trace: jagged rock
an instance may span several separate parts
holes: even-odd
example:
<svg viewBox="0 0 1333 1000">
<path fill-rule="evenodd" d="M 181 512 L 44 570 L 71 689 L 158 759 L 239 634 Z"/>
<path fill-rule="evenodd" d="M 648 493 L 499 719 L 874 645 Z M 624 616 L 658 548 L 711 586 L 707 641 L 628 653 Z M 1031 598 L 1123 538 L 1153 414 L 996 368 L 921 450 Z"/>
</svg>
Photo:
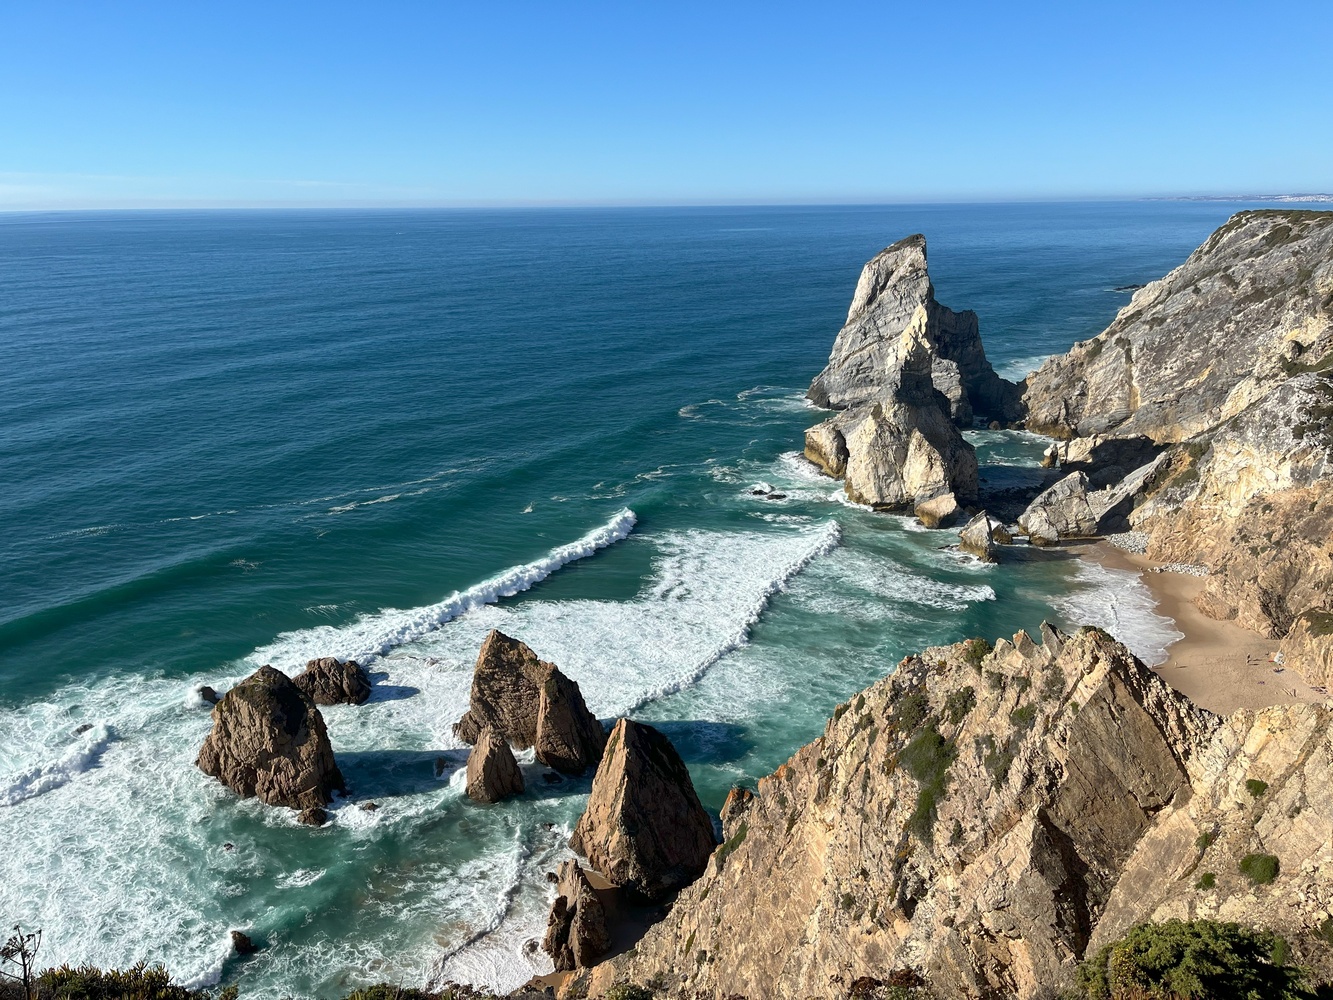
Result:
<svg viewBox="0 0 1333 1000">
<path fill-rule="evenodd" d="M 757 796 L 724 822 L 725 846 L 630 954 L 604 963 L 590 974 L 590 996 L 617 979 L 644 983 L 661 974 L 692 996 L 696 991 L 787 998 L 828 995 L 826 986 L 907 966 L 925 973 L 935 996 L 1044 997 L 1071 987 L 1078 961 L 1140 920 L 1206 917 L 1264 925 L 1282 934 L 1327 977 L 1333 957 L 1317 935 L 1333 895 L 1332 706 L 1280 706 L 1221 719 L 1192 705 L 1099 629 L 1064 635 L 1043 624 L 1041 645 L 1023 632 L 988 649 L 973 642 L 927 649 L 841 708 L 822 736 L 761 782 Z M 1278 856 L 1282 873 L 1271 885 L 1252 885 L 1238 868 L 1241 856 L 1258 850 Z M 1215 889 L 1195 888 L 1203 872 L 1215 873 Z"/>
<path fill-rule="evenodd" d="M 324 722 L 310 697 L 281 672 L 266 665 L 226 693 L 212 711 L 213 727 L 196 759 L 197 766 L 244 797 L 256 796 L 266 803 L 303 810 L 331 803 L 334 792 L 346 787 L 333 755 Z"/>
<path fill-rule="evenodd" d="M 688 770 L 668 738 L 652 726 L 621 718 L 608 739 L 605 754 L 595 776 L 586 808 L 576 826 L 569 846 L 586 857 L 594 868 L 615 885 L 626 887 L 650 899 L 661 899 L 693 881 L 705 868 L 715 843 L 712 823 L 697 797 Z"/>
<path fill-rule="evenodd" d="M 883 397 L 883 390 L 894 382 L 902 362 L 902 333 L 911 325 L 918 324 L 930 357 L 927 375 L 946 400 L 946 412 L 959 426 L 972 427 L 974 415 L 984 419 L 1013 420 L 1019 418 L 1018 387 L 996 376 L 983 351 L 975 312 L 956 313 L 936 302 L 927 269 L 927 252 L 925 236 L 917 234 L 899 241 L 877 255 L 863 267 L 845 323 L 836 338 L 827 367 L 813 380 L 808 395 L 817 405 L 842 410 L 873 402 Z"/>
<path fill-rule="evenodd" d="M 328 821 L 328 814 L 326 810 L 321 807 L 313 806 L 302 810 L 299 815 L 298 820 L 301 824 L 309 826 L 318 827 L 324 826 Z"/>
<path fill-rule="evenodd" d="M 73 736 L 78 736 L 93 729 L 93 724 L 89 723 L 82 723 L 73 730 Z"/>
<path fill-rule="evenodd" d="M 220 699 L 215 690 L 211 686 L 203 685 L 195 689 L 196 693 L 202 701 L 208 704 L 216 705 Z"/>
<path fill-rule="evenodd" d="M 1058 481 L 1033 500 L 1019 520 L 1020 526 L 1026 531 L 1031 542 L 1038 545 L 1053 545 L 1066 538 L 1088 537 L 1096 534 L 1099 518 L 1088 503 L 1088 479 L 1083 472 L 1074 472 Z"/>
<path fill-rule="evenodd" d="M 972 518 L 959 533 L 960 547 L 963 551 L 973 555 L 985 562 L 996 562 L 997 531 L 1003 531 L 990 517 L 986 511 L 982 511 Z"/>
<path fill-rule="evenodd" d="M 961 511 L 955 495 L 950 491 L 928 498 L 918 499 L 914 505 L 914 513 L 926 528 L 937 528 L 947 526 L 955 522 Z"/>
<path fill-rule="evenodd" d="M 332 656 L 308 661 L 305 670 L 294 679 L 294 683 L 309 695 L 317 705 L 351 704 L 356 705 L 362 704 L 369 698 L 371 691 L 371 682 L 365 670 L 354 660 L 340 661 Z"/>
<path fill-rule="evenodd" d="M 481 803 L 495 803 L 524 791 L 524 779 L 510 746 L 490 725 L 482 727 L 475 744 L 468 757 L 466 771 L 466 794 L 472 800 Z"/>
<path fill-rule="evenodd" d="M 755 796 L 751 790 L 741 787 L 733 787 L 729 792 L 720 813 L 720 818 L 724 826 L 732 825 L 733 821 L 747 810 L 753 802 Z"/>
<path fill-rule="evenodd" d="M 577 684 L 564 675 L 554 664 L 541 661 L 527 645 L 492 629 L 481 647 L 474 671 L 470 707 L 453 731 L 462 741 L 475 744 L 483 727 L 490 725 L 497 734 L 520 749 L 535 747 L 537 760 L 560 771 L 574 774 L 598 763 L 607 739 L 601 725 L 586 707 Z"/>
<path fill-rule="evenodd" d="M 1281 643 L 1280 650 L 1284 665 L 1296 672 L 1310 685 L 1326 689 L 1333 685 L 1333 611 L 1313 607 L 1297 616 Z"/>
<path fill-rule="evenodd" d="M 250 937 L 242 931 L 232 930 L 230 933 L 233 949 L 236 954 L 243 956 L 252 954 L 259 950 Z"/>
<path fill-rule="evenodd" d="M 604 907 L 577 861 L 567 860 L 560 865 L 557 877 L 557 897 L 553 902 L 542 947 L 551 956 L 557 973 L 591 966 L 609 949 L 610 937 L 607 927 Z"/>
</svg>

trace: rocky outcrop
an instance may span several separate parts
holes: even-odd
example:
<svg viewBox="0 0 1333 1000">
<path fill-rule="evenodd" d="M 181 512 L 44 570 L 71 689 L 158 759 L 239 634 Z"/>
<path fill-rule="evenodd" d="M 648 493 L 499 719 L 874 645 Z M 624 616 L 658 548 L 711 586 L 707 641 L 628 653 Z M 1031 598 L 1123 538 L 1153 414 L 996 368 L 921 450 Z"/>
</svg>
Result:
<svg viewBox="0 0 1333 1000">
<path fill-rule="evenodd" d="M 976 419 L 1009 421 L 1019 417 L 1018 388 L 996 376 L 982 348 L 977 317 L 974 312 L 956 313 L 936 302 L 927 267 L 926 238 L 918 233 L 897 242 L 876 255 L 862 270 L 845 323 L 836 338 L 827 367 L 813 380 L 807 396 L 819 406 L 842 410 L 878 401 L 905 362 L 902 333 L 916 325 L 928 349 L 930 361 L 929 379 L 945 398 L 948 415 L 961 427 L 971 427 Z"/>
<path fill-rule="evenodd" d="M 557 875 L 557 895 L 552 905 L 542 947 L 552 959 L 556 972 L 592 967 L 610 946 L 604 906 L 577 861 L 567 860 L 560 865 Z"/>
<path fill-rule="evenodd" d="M 815 379 L 807 395 L 819 405 L 842 411 L 806 432 L 805 456 L 830 476 L 844 479 L 849 498 L 881 509 L 914 510 L 929 527 L 949 523 L 960 507 L 975 502 L 978 482 L 975 453 L 957 429 L 971 426 L 976 418 L 1010 421 L 1018 415 L 1018 389 L 997 377 L 982 351 L 975 313 L 955 314 L 935 301 L 927 272 L 925 238 L 915 235 L 890 246 L 865 266 L 844 326 L 836 338 L 828 366 Z"/>
<path fill-rule="evenodd" d="M 699 801 L 686 766 L 667 737 L 651 726 L 620 718 L 607 741 L 606 752 L 594 778 L 586 808 L 575 828 L 569 845 L 588 859 L 592 867 L 612 883 L 654 900 L 662 899 L 693 881 L 704 870 L 716 842 L 712 823 Z"/>
<path fill-rule="evenodd" d="M 1156 560 L 1201 564 L 1210 571 L 1197 603 L 1205 613 L 1280 639 L 1304 609 L 1320 606 L 1333 583 L 1333 502 L 1329 489 L 1333 448 L 1333 213 L 1275 210 L 1240 213 L 1210 237 L 1181 267 L 1139 291 L 1105 332 L 1045 365 L 1025 382 L 1028 427 L 1065 439 L 1052 456 L 1066 469 L 1084 471 L 1094 485 L 1120 490 L 1119 511 L 1126 525 L 1149 535 L 1148 555 Z M 1145 445 L 1159 450 L 1155 464 L 1135 482 L 1117 480 L 1128 466 L 1146 462 Z"/>
<path fill-rule="evenodd" d="M 536 759 L 548 766 L 567 773 L 579 773 L 600 761 L 606 740 L 605 730 L 586 707 L 577 684 L 564 675 L 554 664 L 542 661 L 527 645 L 494 629 L 483 643 L 475 666 L 469 709 L 454 729 L 455 736 L 467 743 L 476 743 L 483 728 L 489 725 L 498 735 L 520 749 L 535 747 Z"/>
<path fill-rule="evenodd" d="M 490 726 L 483 726 L 467 759 L 466 772 L 466 794 L 472 800 L 481 803 L 495 803 L 524 791 L 524 779 L 509 744 Z"/>
<path fill-rule="evenodd" d="M 318 808 L 332 801 L 334 791 L 344 791 L 344 782 L 333 755 L 324 722 L 312 699 L 287 676 L 270 666 L 264 666 L 225 694 L 212 711 L 213 727 L 197 757 L 197 766 L 244 797 L 256 797 L 268 804 L 303 810 Z"/>
<path fill-rule="evenodd" d="M 970 554 L 985 562 L 997 562 L 997 544 L 1001 541 L 996 535 L 1004 530 L 985 511 L 981 511 L 967 523 L 959 533 L 959 546 L 961 550 Z"/>
<path fill-rule="evenodd" d="M 1191 705 L 1104 633 L 1090 628 L 1066 636 L 1044 625 L 1040 645 L 1023 632 L 991 648 L 978 640 L 908 656 L 891 676 L 840 707 L 822 736 L 724 810 L 724 839 L 703 875 L 629 954 L 592 972 L 590 996 L 617 980 L 679 982 L 680 995 L 798 998 L 835 995 L 837 984 L 905 969 L 924 976 L 937 996 L 1037 998 L 1070 986 L 1078 961 L 1140 919 L 1203 916 L 1269 926 L 1293 942 L 1294 958 L 1328 975 L 1333 958 L 1319 934 L 1333 901 L 1332 706 L 1286 706 L 1220 719 Z M 1241 859 L 1256 852 L 1277 857 L 1280 875 L 1260 885 L 1241 871 Z"/>
<path fill-rule="evenodd" d="M 1058 481 L 1038 496 L 1019 519 L 1019 526 L 1026 531 L 1031 542 L 1038 545 L 1052 545 L 1064 538 L 1078 538 L 1094 536 L 1101 519 L 1089 504 L 1087 477 L 1081 472 L 1074 472 Z"/>
<path fill-rule="evenodd" d="M 1294 670 L 1310 685 L 1327 690 L 1333 683 L 1333 610 L 1310 609 L 1297 616 L 1283 640 L 1280 649 L 1284 666 Z"/>
<path fill-rule="evenodd" d="M 305 670 L 293 679 L 294 683 L 309 695 L 316 705 L 352 704 L 357 705 L 364 703 L 371 695 L 371 683 L 366 671 L 353 660 L 340 661 L 332 656 L 308 661 Z"/>
</svg>

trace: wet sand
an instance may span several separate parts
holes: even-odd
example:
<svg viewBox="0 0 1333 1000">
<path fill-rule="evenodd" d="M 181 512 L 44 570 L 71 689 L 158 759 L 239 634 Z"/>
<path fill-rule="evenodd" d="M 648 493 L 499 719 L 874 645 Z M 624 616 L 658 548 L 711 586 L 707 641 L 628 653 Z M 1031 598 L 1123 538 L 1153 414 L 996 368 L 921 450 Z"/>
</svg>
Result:
<svg viewBox="0 0 1333 1000">
<path fill-rule="evenodd" d="M 1194 604 L 1194 598 L 1203 588 L 1204 578 L 1173 572 L 1154 572 L 1155 562 L 1142 555 L 1126 552 L 1104 541 L 1066 545 L 1072 553 L 1110 568 L 1137 571 L 1157 602 L 1157 612 L 1172 619 L 1184 637 L 1168 646 L 1168 660 L 1155 667 L 1161 677 L 1198 705 L 1223 715 L 1241 708 L 1258 708 L 1275 704 L 1320 703 L 1327 697 L 1309 686 L 1294 671 L 1272 662 L 1280 641 L 1262 637 L 1231 622 L 1218 621 L 1204 615 Z"/>
</svg>

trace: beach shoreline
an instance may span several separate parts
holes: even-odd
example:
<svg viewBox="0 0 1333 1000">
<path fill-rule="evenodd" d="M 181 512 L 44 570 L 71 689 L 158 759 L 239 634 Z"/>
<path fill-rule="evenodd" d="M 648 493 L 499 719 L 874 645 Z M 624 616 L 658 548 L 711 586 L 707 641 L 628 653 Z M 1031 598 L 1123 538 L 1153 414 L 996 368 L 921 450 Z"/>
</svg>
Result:
<svg viewBox="0 0 1333 1000">
<path fill-rule="evenodd" d="M 1280 640 L 1265 638 L 1230 621 L 1218 621 L 1203 614 L 1193 601 L 1204 586 L 1204 578 L 1158 568 L 1163 565 L 1140 554 L 1126 551 L 1105 540 L 1069 542 L 1061 546 L 1076 557 L 1108 568 L 1136 572 L 1155 600 L 1157 613 L 1172 620 L 1183 637 L 1167 646 L 1167 660 L 1152 667 L 1169 684 L 1199 706 L 1225 716 L 1239 709 L 1257 709 L 1272 705 L 1324 702 L 1326 695 L 1310 686 L 1293 670 L 1274 661 Z"/>
</svg>

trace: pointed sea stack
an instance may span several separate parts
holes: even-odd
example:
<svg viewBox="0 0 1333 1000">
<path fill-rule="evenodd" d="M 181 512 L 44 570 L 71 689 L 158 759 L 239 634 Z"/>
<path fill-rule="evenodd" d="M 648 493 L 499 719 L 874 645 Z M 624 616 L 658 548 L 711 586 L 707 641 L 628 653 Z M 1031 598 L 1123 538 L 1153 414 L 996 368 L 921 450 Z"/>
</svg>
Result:
<svg viewBox="0 0 1333 1000">
<path fill-rule="evenodd" d="M 537 760 L 564 773 L 578 773 L 600 762 L 607 738 L 601 725 L 587 708 L 577 684 L 564 675 L 554 664 L 542 661 L 527 645 L 494 629 L 483 643 L 475 667 L 469 709 L 453 729 L 457 738 L 474 745 L 486 725 L 519 749 L 535 747 Z"/>
<path fill-rule="evenodd" d="M 198 756 L 197 767 L 218 779 L 243 797 L 257 797 L 265 803 L 304 811 L 330 804 L 334 793 L 346 787 L 333 755 L 324 722 L 312 699 L 282 672 L 265 665 L 225 694 L 212 711 L 213 727 Z"/>
<path fill-rule="evenodd" d="M 489 726 L 484 726 L 469 756 L 466 767 L 466 795 L 474 801 L 481 803 L 495 803 L 524 791 L 525 783 L 514 755 L 507 742 Z"/>
<path fill-rule="evenodd" d="M 650 899 L 661 900 L 692 882 L 705 870 L 716 843 L 712 822 L 700 803 L 686 767 L 670 740 L 655 728 L 623 718 L 618 721 L 607 742 L 606 753 L 595 775 L 588 803 L 570 841 L 571 848 L 587 857 L 592 867 L 615 885 L 626 887 Z"/>
</svg>

